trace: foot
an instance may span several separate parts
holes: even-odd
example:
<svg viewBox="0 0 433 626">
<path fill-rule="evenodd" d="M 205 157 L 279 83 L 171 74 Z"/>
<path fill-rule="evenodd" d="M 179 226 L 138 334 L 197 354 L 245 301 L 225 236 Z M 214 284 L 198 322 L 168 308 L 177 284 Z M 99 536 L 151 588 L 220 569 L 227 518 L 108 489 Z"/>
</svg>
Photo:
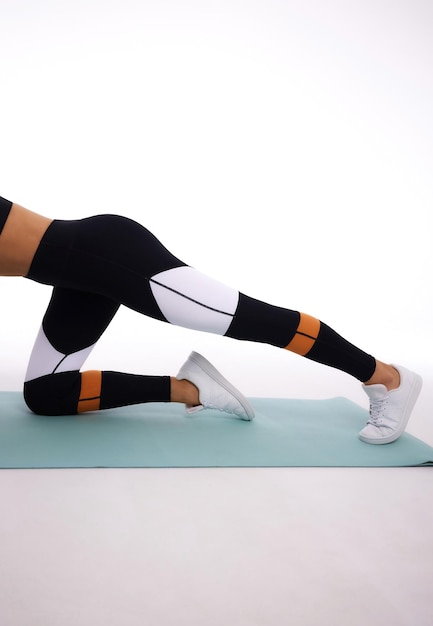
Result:
<svg viewBox="0 0 433 626">
<path fill-rule="evenodd" d="M 400 376 L 400 386 L 389 391 L 385 385 L 377 384 L 363 385 L 364 390 L 370 398 L 370 417 L 366 425 L 359 434 L 359 438 L 366 443 L 375 444 L 388 444 L 399 438 L 404 431 L 422 386 L 422 380 L 420 376 L 400 366 L 394 366 Z"/>
<path fill-rule="evenodd" d="M 200 404 L 194 406 L 190 405 L 186 405 L 186 411 L 189 413 L 194 413 L 203 409 L 214 409 L 235 415 L 244 420 L 252 420 L 254 417 L 254 411 L 246 398 L 218 372 L 214 366 L 202 356 L 196 352 L 192 352 L 180 370 L 176 377 L 179 380 L 187 380 L 193 383 L 198 389 Z"/>
</svg>

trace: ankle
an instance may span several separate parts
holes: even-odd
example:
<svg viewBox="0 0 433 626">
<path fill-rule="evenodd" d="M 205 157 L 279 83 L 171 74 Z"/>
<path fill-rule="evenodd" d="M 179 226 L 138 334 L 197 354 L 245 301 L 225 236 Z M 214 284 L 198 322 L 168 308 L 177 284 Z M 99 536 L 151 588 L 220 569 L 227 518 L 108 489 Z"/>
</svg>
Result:
<svg viewBox="0 0 433 626">
<path fill-rule="evenodd" d="M 200 404 L 198 388 L 194 384 L 189 381 L 185 379 L 179 380 L 177 378 L 171 377 L 171 383 L 170 402 L 176 402 L 194 406 Z"/>
<path fill-rule="evenodd" d="M 364 383 L 365 385 L 380 384 L 384 385 L 388 391 L 398 388 L 400 384 L 400 376 L 398 370 L 394 366 L 377 361 L 375 371 L 373 375 L 369 380 Z"/>
</svg>

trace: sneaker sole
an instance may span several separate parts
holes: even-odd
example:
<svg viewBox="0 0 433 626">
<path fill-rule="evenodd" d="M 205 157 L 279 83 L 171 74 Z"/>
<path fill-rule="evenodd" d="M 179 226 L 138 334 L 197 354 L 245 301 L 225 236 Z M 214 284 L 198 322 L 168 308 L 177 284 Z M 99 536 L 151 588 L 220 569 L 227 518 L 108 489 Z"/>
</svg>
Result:
<svg viewBox="0 0 433 626">
<path fill-rule="evenodd" d="M 422 386 L 422 378 L 418 375 L 416 373 L 413 382 L 412 387 L 405 406 L 403 418 L 397 431 L 386 437 L 378 439 L 370 439 L 359 434 L 359 439 L 364 442 L 370 444 L 378 445 L 391 443 L 400 437 L 404 432 L 410 417 L 413 408 L 420 393 Z"/>
<path fill-rule="evenodd" d="M 252 407 L 248 401 L 239 390 L 236 389 L 228 380 L 224 378 L 216 368 L 200 354 L 192 351 L 189 358 L 204 371 L 209 376 L 234 397 L 241 405 L 246 412 L 246 416 L 238 416 L 243 420 L 250 421 L 254 418 L 255 414 Z"/>
</svg>

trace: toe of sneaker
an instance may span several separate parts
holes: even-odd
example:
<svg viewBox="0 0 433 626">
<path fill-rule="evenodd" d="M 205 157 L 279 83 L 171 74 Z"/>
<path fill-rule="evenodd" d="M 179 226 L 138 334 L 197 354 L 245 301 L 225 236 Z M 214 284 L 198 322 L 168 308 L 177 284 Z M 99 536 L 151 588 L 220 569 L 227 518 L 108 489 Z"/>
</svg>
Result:
<svg viewBox="0 0 433 626">
<path fill-rule="evenodd" d="M 374 444 L 384 444 L 389 443 L 393 441 L 398 438 L 399 434 L 398 432 L 394 432 L 392 429 L 380 427 L 375 426 L 371 424 L 367 424 L 359 433 L 359 439 L 364 442 Z"/>
</svg>

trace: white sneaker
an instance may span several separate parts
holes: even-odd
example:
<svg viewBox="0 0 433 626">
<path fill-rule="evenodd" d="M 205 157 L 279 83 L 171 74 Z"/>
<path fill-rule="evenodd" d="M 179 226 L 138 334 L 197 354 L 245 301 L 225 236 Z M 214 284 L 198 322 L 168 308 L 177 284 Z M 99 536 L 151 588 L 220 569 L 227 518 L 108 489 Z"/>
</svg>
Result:
<svg viewBox="0 0 433 626">
<path fill-rule="evenodd" d="M 405 429 L 411 413 L 422 387 L 422 380 L 420 376 L 400 366 L 393 365 L 400 374 L 400 386 L 390 392 L 383 384 L 363 385 L 364 390 L 370 398 L 370 418 L 359 434 L 359 438 L 366 443 L 375 444 L 386 444 L 392 442 L 401 436 Z"/>
<path fill-rule="evenodd" d="M 230 383 L 219 373 L 213 365 L 202 356 L 196 352 L 191 352 L 187 360 L 181 368 L 176 377 L 179 380 L 185 379 L 191 382 L 198 388 L 199 392 L 200 405 L 194 406 L 186 406 L 187 413 L 194 413 L 203 409 L 214 409 L 233 414 L 244 420 L 252 420 L 254 417 L 254 411 L 246 398 Z"/>
</svg>

